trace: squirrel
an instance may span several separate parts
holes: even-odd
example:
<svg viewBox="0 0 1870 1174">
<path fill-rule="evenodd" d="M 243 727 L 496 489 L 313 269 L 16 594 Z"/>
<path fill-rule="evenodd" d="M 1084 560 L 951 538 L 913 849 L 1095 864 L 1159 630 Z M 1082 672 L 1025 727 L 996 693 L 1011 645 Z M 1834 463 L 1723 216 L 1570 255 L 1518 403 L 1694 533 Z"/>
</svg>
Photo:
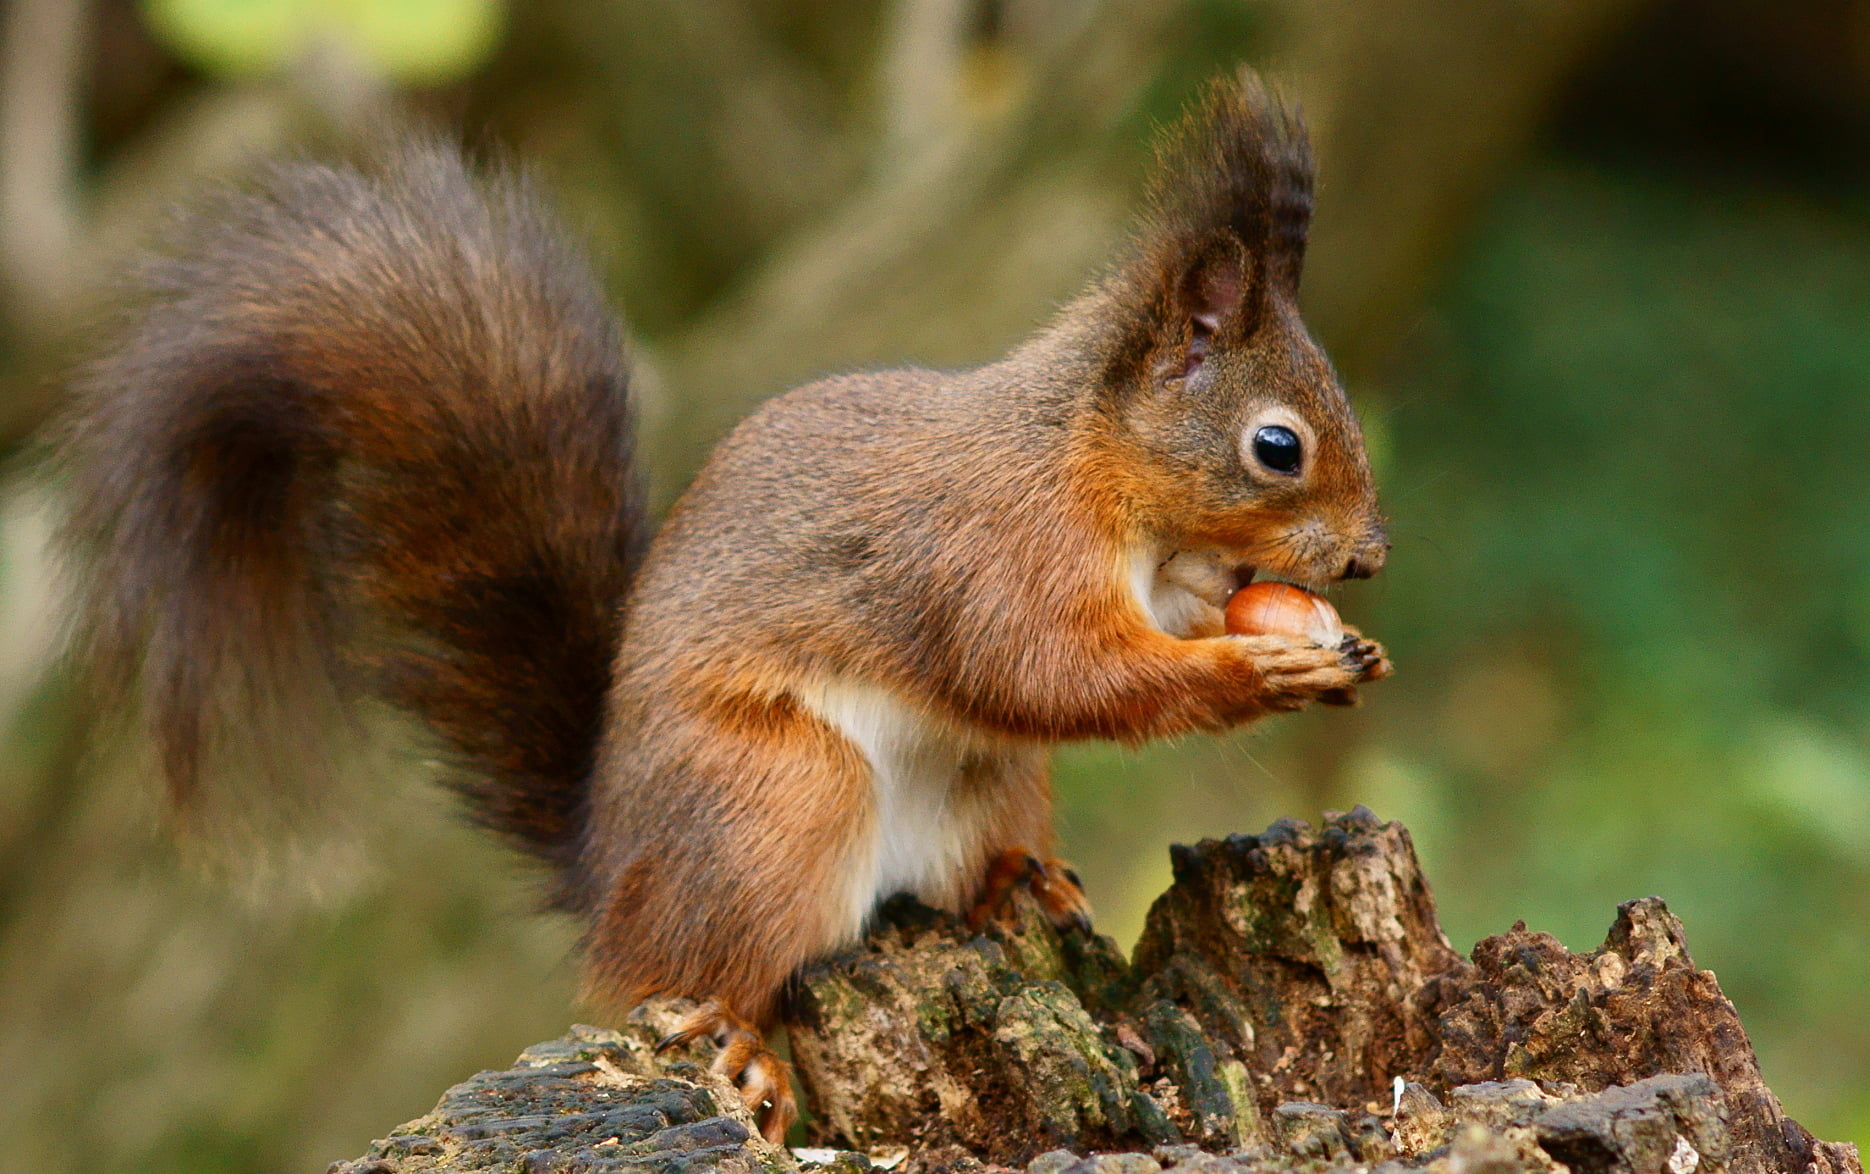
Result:
<svg viewBox="0 0 1870 1174">
<path fill-rule="evenodd" d="M 1225 635 L 1221 607 L 1255 576 L 1314 586 L 1375 574 L 1389 550 L 1358 423 L 1330 363 L 1302 324 L 1296 300 L 1311 211 L 1311 150 L 1297 112 L 1245 70 L 1212 83 L 1161 146 L 1141 227 L 1114 265 L 1005 358 L 970 371 L 893 370 L 828 378 L 777 396 L 732 429 L 653 535 L 637 473 L 624 334 L 585 262 L 524 179 L 479 172 L 436 141 L 402 141 L 362 165 L 278 164 L 251 187 L 209 199 L 141 269 L 143 296 L 113 344 L 80 375 L 62 454 L 71 504 L 64 539 L 77 557 L 76 633 L 109 702 L 146 713 L 173 798 L 185 805 L 235 741 L 379 699 L 427 724 L 474 819 L 547 864 L 550 903 L 581 918 L 584 995 L 612 1011 L 663 993 L 700 1004 L 666 1045 L 714 1036 L 716 1061 L 777 1141 L 796 1113 L 788 1069 L 764 1044 L 795 970 L 859 938 L 880 902 L 900 890 L 980 923 L 1023 887 L 1057 923 L 1089 925 L 1079 878 L 1053 857 L 1048 747 L 1074 739 L 1142 740 L 1226 728 L 1315 701 L 1339 705 L 1390 669 L 1382 649 L 1353 631 L 1329 648 L 1302 637 Z"/>
</svg>

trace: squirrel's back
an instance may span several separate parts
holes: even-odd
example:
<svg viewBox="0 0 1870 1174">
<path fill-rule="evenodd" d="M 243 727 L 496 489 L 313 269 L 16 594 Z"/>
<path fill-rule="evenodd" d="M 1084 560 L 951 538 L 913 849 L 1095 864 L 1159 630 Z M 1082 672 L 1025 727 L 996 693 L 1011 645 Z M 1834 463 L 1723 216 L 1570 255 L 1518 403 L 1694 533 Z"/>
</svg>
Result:
<svg viewBox="0 0 1870 1174">
<path fill-rule="evenodd" d="M 624 592 L 646 539 L 635 469 L 622 333 L 588 269 L 521 179 L 474 177 L 451 148 L 418 143 L 389 150 L 361 169 L 310 164 L 277 166 L 252 187 L 197 208 L 140 274 L 140 301 L 111 350 L 85 372 L 66 452 L 74 504 L 69 532 L 78 560 L 79 646 L 113 689 L 138 699 L 152 724 L 172 791 L 184 802 L 241 742 L 263 741 L 375 694 L 428 722 L 479 820 L 558 868 L 557 902 L 581 904 L 575 861 Z"/>
<path fill-rule="evenodd" d="M 1029 557 L 1051 569 L 1028 579 L 1040 591 L 1076 549 L 1063 531 L 1074 515 L 1068 417 L 1093 411 L 1080 367 L 1091 367 L 1068 323 L 1041 336 L 1056 345 L 1024 348 L 1001 362 L 965 371 L 897 369 L 839 375 L 793 389 L 763 404 L 719 444 L 664 524 L 639 580 L 623 657 L 624 672 L 640 661 L 659 677 L 686 664 L 714 678 L 724 664 L 760 673 L 781 665 L 793 678 L 859 672 L 913 692 L 926 685 L 942 653 L 965 657 L 969 619 L 956 611 L 997 611 L 1007 597 L 977 580 L 1012 573 Z"/>
</svg>

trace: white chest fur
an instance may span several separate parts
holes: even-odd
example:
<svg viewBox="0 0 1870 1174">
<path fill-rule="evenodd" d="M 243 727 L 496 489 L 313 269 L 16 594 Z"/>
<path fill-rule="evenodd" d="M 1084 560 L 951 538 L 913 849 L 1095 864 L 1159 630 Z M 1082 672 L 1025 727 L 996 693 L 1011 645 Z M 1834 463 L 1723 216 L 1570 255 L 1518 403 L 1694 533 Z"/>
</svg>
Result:
<svg viewBox="0 0 1870 1174">
<path fill-rule="evenodd" d="M 1129 551 L 1124 571 L 1134 597 L 1159 630 L 1180 638 L 1220 635 L 1223 631 L 1222 611 L 1234 587 L 1232 567 L 1235 561 L 1223 552 L 1208 550 L 1165 551 L 1154 544 Z"/>
<path fill-rule="evenodd" d="M 983 862 L 996 759 L 1010 748 L 931 716 L 884 689 L 868 684 L 833 682 L 804 695 L 805 702 L 820 717 L 843 733 L 871 764 L 873 809 L 868 831 L 852 847 L 845 910 L 848 932 L 855 937 L 879 900 L 904 890 L 931 904 L 957 911 L 969 896 Z"/>
</svg>

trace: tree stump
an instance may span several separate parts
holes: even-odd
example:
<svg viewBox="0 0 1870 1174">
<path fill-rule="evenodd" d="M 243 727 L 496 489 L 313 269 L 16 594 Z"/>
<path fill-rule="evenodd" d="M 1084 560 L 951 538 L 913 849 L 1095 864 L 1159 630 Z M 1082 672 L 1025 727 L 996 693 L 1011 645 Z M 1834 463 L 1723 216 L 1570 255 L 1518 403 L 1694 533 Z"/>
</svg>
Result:
<svg viewBox="0 0 1870 1174">
<path fill-rule="evenodd" d="M 1053 929 L 1029 904 L 981 934 L 903 897 L 888 904 L 864 945 L 799 974 L 789 999 L 789 1041 L 811 1107 L 809 1159 L 858 1172 L 889 1154 L 910 1174 L 1025 1167 L 1029 1174 L 1150 1174 L 1166 1166 L 1199 1174 L 1426 1170 L 1441 1174 L 1862 1174 L 1855 1147 L 1818 1141 L 1786 1115 L 1762 1080 L 1744 1029 L 1710 973 L 1695 968 L 1679 923 L 1655 897 L 1623 904 L 1602 949 L 1581 955 L 1519 924 L 1461 958 L 1443 936 L 1406 830 L 1359 808 L 1314 828 L 1284 820 L 1261 834 L 1174 848 L 1174 884 L 1154 903 L 1132 962 L 1101 936 Z M 651 1055 L 649 1041 L 684 1008 L 668 1002 L 640 1009 L 619 1033 L 581 1029 L 567 1040 L 530 1050 L 511 1073 L 479 1075 L 358 1161 L 336 1165 L 350 1174 L 503 1168 L 531 1171 L 797 1169 L 798 1156 L 760 1143 L 731 1089 L 704 1073 L 708 1044 L 668 1061 Z"/>
</svg>

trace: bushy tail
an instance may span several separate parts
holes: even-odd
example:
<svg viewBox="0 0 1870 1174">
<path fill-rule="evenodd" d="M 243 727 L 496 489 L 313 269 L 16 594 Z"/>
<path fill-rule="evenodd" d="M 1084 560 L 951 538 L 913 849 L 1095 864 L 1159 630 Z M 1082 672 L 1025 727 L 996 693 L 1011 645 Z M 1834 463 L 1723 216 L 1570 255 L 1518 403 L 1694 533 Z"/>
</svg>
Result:
<svg viewBox="0 0 1870 1174">
<path fill-rule="evenodd" d="M 626 587 L 645 539 L 621 332 L 587 268 L 518 179 L 476 179 L 450 148 L 403 146 L 362 171 L 308 164 L 277 167 L 255 187 L 199 208 L 142 275 L 145 298 L 113 350 L 86 371 L 66 449 L 74 504 L 67 536 L 79 555 L 78 644 L 109 686 L 140 701 L 153 726 L 172 793 L 185 803 L 233 744 L 294 746 L 273 734 L 376 695 L 421 718 L 438 737 L 477 820 L 558 867 L 560 904 L 576 904 L 575 859 Z"/>
</svg>

